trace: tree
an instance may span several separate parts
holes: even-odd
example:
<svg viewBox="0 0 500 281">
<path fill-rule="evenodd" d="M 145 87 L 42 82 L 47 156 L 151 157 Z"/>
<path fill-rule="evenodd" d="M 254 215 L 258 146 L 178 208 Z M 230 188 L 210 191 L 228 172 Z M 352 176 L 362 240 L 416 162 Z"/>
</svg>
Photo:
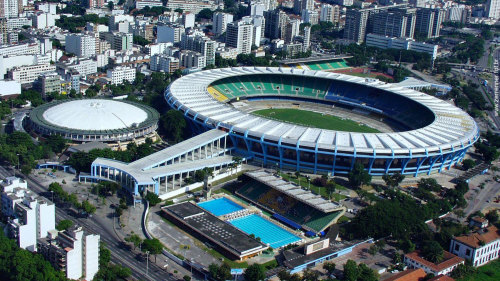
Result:
<svg viewBox="0 0 500 281">
<path fill-rule="evenodd" d="M 86 214 L 90 215 L 96 212 L 96 207 L 91 204 L 88 200 L 86 200 L 82 202 L 81 207 Z"/>
<path fill-rule="evenodd" d="M 330 276 L 334 273 L 336 266 L 336 264 L 332 262 L 325 262 L 323 265 L 323 269 L 327 272 L 328 276 Z"/>
<path fill-rule="evenodd" d="M 498 213 L 496 209 L 494 209 L 490 211 L 485 215 L 486 220 L 487 218 L 489 222 L 489 223 L 494 224 L 498 222 L 499 217 Z"/>
<path fill-rule="evenodd" d="M 134 249 L 142 243 L 143 241 L 139 235 L 135 234 L 131 234 L 131 235 L 125 238 L 125 241 L 133 243 L 134 247 Z"/>
<path fill-rule="evenodd" d="M 184 275 L 183 278 L 184 281 L 191 281 L 191 277 L 187 275 Z"/>
<path fill-rule="evenodd" d="M 465 264 L 461 264 L 456 267 L 451 273 L 451 277 L 458 280 L 458 279 L 462 279 L 466 277 L 475 273 L 476 269 L 471 265 L 467 262 Z"/>
<path fill-rule="evenodd" d="M 167 138 L 173 140 L 174 142 L 178 142 L 182 140 L 183 129 L 184 130 L 186 126 L 186 122 L 181 112 L 173 109 L 167 112 L 161 119 L 161 124 L 164 131 L 167 136 Z"/>
<path fill-rule="evenodd" d="M 142 248 L 143 253 L 144 252 L 149 251 L 149 253 L 155 256 L 155 263 L 156 261 L 156 255 L 161 254 L 163 249 L 163 246 L 159 240 L 155 238 L 151 239 L 148 239 L 144 240 Z"/>
<path fill-rule="evenodd" d="M 433 240 L 429 240 L 424 242 L 421 253 L 423 257 L 424 258 L 429 261 L 434 263 L 438 263 L 442 261 L 444 256 L 443 248 L 441 246 L 437 241 Z"/>
<path fill-rule="evenodd" d="M 146 39 L 143 37 L 138 35 L 134 35 L 133 38 L 133 43 L 141 46 L 145 46 L 151 43 L 151 42 Z"/>
<path fill-rule="evenodd" d="M 223 263 L 223 264 L 219 266 L 216 264 L 213 264 L 213 263 L 209 265 L 209 272 L 210 276 L 216 280 L 221 281 L 230 280 L 232 276 L 231 275 L 231 270 L 230 266 L 226 263 Z"/>
<path fill-rule="evenodd" d="M 207 8 L 203 9 L 195 16 L 199 19 L 198 20 L 202 19 L 206 19 L 208 20 L 212 19 L 213 13 L 213 11 Z"/>
<path fill-rule="evenodd" d="M 335 192 L 336 188 L 336 185 L 333 179 L 329 180 L 328 180 L 325 186 L 327 193 L 328 191 L 329 197 L 331 197 L 331 194 Z"/>
<path fill-rule="evenodd" d="M 63 220 L 58 223 L 56 227 L 57 230 L 61 231 L 65 230 L 69 228 L 74 225 L 73 221 L 69 220 L 65 219 L 67 220 Z"/>
<path fill-rule="evenodd" d="M 367 185 L 371 183 L 371 175 L 364 168 L 363 164 L 362 164 L 358 162 L 354 164 L 354 168 L 350 171 L 348 175 L 349 182 L 353 188 L 360 188 L 362 184 Z"/>
<path fill-rule="evenodd" d="M 310 270 L 311 269 L 307 269 L 303 272 L 302 281 L 318 281 L 320 275 L 318 271 Z"/>
<path fill-rule="evenodd" d="M 145 198 L 149 203 L 152 206 L 154 206 L 160 203 L 161 201 L 161 199 L 155 193 L 151 192 L 147 192 Z"/>
<path fill-rule="evenodd" d="M 472 168 L 476 165 L 476 162 L 474 160 L 470 159 L 466 159 L 462 161 L 462 168 L 466 171 Z"/>
<path fill-rule="evenodd" d="M 359 275 L 358 268 L 358 267 L 355 261 L 351 260 L 348 260 L 344 266 L 344 280 L 347 281 L 355 281 L 357 280 Z"/>
<path fill-rule="evenodd" d="M 423 178 L 419 180 L 418 185 L 417 185 L 419 189 L 422 189 L 428 191 L 432 191 L 437 192 L 441 190 L 441 185 L 439 185 L 435 178 Z"/>
<path fill-rule="evenodd" d="M 377 273 L 366 265 L 366 264 L 361 263 L 358 267 L 358 281 L 377 281 L 378 279 Z"/>
<path fill-rule="evenodd" d="M 244 273 L 244 277 L 246 281 L 255 281 L 264 280 L 265 278 L 265 272 L 263 266 L 262 266 L 259 264 L 252 264 L 246 269 Z"/>
<path fill-rule="evenodd" d="M 386 174 L 383 176 L 383 180 L 384 180 L 387 186 L 393 188 L 399 186 L 400 183 L 404 180 L 405 176 L 399 173 L 397 173 L 390 175 Z"/>
</svg>

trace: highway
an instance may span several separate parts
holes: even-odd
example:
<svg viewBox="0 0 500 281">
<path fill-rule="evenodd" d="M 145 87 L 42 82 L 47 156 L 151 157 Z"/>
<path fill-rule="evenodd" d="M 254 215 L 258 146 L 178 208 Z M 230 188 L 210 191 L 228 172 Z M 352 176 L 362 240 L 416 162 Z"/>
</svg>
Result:
<svg viewBox="0 0 500 281">
<path fill-rule="evenodd" d="M 161 268 L 152 262 L 149 262 L 149 269 L 147 277 L 146 274 L 146 259 L 140 260 L 136 258 L 136 254 L 127 248 L 127 246 L 123 244 L 113 230 L 113 225 L 99 217 L 95 215 L 91 218 L 76 218 L 68 214 L 65 209 L 56 207 L 56 222 L 65 219 L 70 220 L 83 227 L 83 228 L 87 233 L 98 234 L 100 235 L 101 242 L 104 243 L 111 252 L 111 262 L 130 268 L 132 272 L 132 277 L 139 280 L 167 280 L 172 281 L 176 279 Z M 48 190 L 31 177 L 25 177 L 25 180 L 27 180 L 29 189 L 41 196 L 47 194 Z M 14 175 L 9 171 L 4 167 L 0 166 L 0 176 L 5 177 Z M 164 256 L 160 254 L 158 258 L 162 258 Z"/>
</svg>

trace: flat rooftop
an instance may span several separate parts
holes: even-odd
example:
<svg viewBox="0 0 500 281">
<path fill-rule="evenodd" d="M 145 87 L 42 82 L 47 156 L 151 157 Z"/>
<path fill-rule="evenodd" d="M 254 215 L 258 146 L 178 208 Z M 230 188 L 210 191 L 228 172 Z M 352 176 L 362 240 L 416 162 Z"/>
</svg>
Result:
<svg viewBox="0 0 500 281">
<path fill-rule="evenodd" d="M 365 242 L 360 240 L 339 242 L 334 240 L 330 240 L 329 247 L 310 254 L 305 256 L 305 249 L 308 245 L 321 241 L 318 240 L 283 252 L 283 256 L 284 260 L 283 262 L 285 266 L 292 269 L 300 266 L 314 261 L 334 254 L 355 246 L 359 244 Z"/>
<path fill-rule="evenodd" d="M 162 211 L 174 216 L 188 227 L 213 241 L 222 247 L 235 252 L 242 256 L 252 253 L 252 252 L 264 250 L 267 246 L 256 240 L 230 224 L 223 221 L 214 216 L 195 204 L 188 202 L 185 202 L 168 206 L 162 208 Z"/>
</svg>

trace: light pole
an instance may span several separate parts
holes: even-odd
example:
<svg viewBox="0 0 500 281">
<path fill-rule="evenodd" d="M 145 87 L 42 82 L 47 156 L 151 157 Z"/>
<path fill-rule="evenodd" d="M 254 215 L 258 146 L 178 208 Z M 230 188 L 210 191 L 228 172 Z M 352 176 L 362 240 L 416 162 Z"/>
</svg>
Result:
<svg viewBox="0 0 500 281">
<path fill-rule="evenodd" d="M 20 165 L 20 154 L 16 154 L 17 156 L 17 161 L 18 159 L 17 164 L 17 168 L 19 171 Z"/>
<path fill-rule="evenodd" d="M 193 274 L 193 262 L 194 262 L 193 258 L 190 259 L 191 271 L 191 277 Z"/>
<path fill-rule="evenodd" d="M 148 272 L 149 262 L 149 251 L 146 251 L 147 257 L 147 263 L 146 272 L 146 276 L 148 276 Z"/>
</svg>

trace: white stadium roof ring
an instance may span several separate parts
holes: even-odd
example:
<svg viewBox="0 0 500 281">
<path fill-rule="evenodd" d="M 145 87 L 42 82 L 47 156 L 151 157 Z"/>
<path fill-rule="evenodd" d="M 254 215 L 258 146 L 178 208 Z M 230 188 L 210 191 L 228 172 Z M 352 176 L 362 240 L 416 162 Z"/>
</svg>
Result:
<svg viewBox="0 0 500 281">
<path fill-rule="evenodd" d="M 266 164 L 277 162 L 281 167 L 313 172 L 346 173 L 360 160 L 373 175 L 397 172 L 415 175 L 443 170 L 462 160 L 466 151 L 479 137 L 478 125 L 467 113 L 447 102 L 417 91 L 385 83 L 375 79 L 358 77 L 341 74 L 290 68 L 236 67 L 237 68 L 216 69 L 193 73 L 176 80 L 165 90 L 165 97 L 170 106 L 181 111 L 197 126 L 207 129 L 218 128 L 229 132 L 238 151 Z M 230 102 L 234 100 L 269 99 L 305 100 L 359 109 L 388 117 L 407 126 L 406 130 L 390 133 L 364 133 L 335 131 L 302 126 L 268 119 L 243 112 L 232 106 Z"/>
</svg>

